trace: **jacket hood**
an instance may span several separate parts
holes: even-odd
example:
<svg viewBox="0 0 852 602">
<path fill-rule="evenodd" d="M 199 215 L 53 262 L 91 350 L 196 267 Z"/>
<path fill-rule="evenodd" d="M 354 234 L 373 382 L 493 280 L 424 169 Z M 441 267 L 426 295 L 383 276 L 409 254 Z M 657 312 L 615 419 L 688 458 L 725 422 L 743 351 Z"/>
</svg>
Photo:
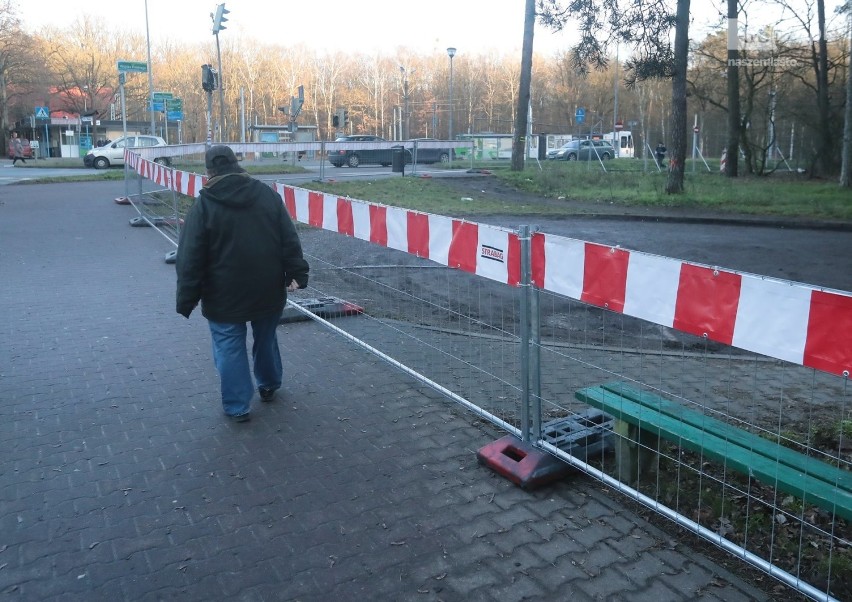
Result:
<svg viewBox="0 0 852 602">
<path fill-rule="evenodd" d="M 201 193 L 205 199 L 225 206 L 238 208 L 252 206 L 257 197 L 253 184 L 254 180 L 245 172 L 228 173 L 211 177 L 202 188 Z"/>
</svg>

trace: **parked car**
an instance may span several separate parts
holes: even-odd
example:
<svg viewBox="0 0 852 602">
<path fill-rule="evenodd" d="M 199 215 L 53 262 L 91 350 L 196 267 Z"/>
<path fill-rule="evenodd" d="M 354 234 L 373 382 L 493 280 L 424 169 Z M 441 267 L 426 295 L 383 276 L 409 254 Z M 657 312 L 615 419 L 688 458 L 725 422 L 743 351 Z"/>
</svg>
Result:
<svg viewBox="0 0 852 602">
<path fill-rule="evenodd" d="M 113 166 L 119 166 L 124 164 L 124 155 L 125 145 L 129 148 L 150 147 L 167 146 L 166 142 L 162 137 L 147 135 L 127 136 L 127 145 L 124 137 L 120 138 L 103 146 L 91 148 L 84 157 L 84 166 L 104 169 Z M 170 157 L 156 157 L 153 161 L 170 166 Z"/>
<path fill-rule="evenodd" d="M 413 139 L 405 143 L 406 148 L 414 155 L 412 160 L 407 160 L 408 163 L 415 159 L 418 164 L 449 163 L 452 149 L 446 148 L 436 148 L 422 147 L 420 143 L 427 142 L 432 142 L 437 140 L 432 138 L 420 138 Z M 417 146 L 415 150 L 415 143 Z"/>
<path fill-rule="evenodd" d="M 357 149 L 340 149 L 329 152 L 329 162 L 335 167 L 341 167 L 344 165 L 354 168 L 366 164 L 378 164 L 384 166 L 390 166 L 392 163 L 393 149 L 389 148 L 365 149 L 355 148 Z M 389 142 L 381 137 L 373 135 L 350 135 L 337 137 L 334 142 L 372 142 L 376 143 Z"/>
<path fill-rule="evenodd" d="M 22 144 L 23 150 L 23 156 L 25 159 L 29 159 L 33 158 L 33 152 L 29 141 L 23 138 L 19 138 Z M 10 136 L 8 144 L 8 150 L 7 155 L 9 159 L 14 159 L 14 145 L 13 140 Z"/>
<path fill-rule="evenodd" d="M 610 143 L 600 140 L 572 140 L 558 149 L 552 150 L 547 153 L 547 159 L 552 160 L 597 160 L 599 156 L 601 160 L 611 160 L 615 155 L 614 149 Z"/>
</svg>

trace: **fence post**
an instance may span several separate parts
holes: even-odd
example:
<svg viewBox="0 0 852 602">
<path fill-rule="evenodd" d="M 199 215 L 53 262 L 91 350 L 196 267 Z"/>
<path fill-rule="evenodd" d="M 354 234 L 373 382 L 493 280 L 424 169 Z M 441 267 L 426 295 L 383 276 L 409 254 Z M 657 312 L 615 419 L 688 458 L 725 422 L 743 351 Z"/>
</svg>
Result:
<svg viewBox="0 0 852 602">
<path fill-rule="evenodd" d="M 530 438 L 530 348 L 531 296 L 531 252 L 530 227 L 522 224 L 519 228 L 520 256 L 520 340 L 521 345 L 520 354 L 521 382 L 521 419 L 520 428 L 522 441 L 529 442 Z"/>
<path fill-rule="evenodd" d="M 124 174 L 124 182 L 125 198 L 129 201 L 130 197 L 129 188 L 129 170 L 128 157 L 125 151 Z"/>
<path fill-rule="evenodd" d="M 175 184 L 175 169 L 169 165 L 168 168 L 168 186 L 171 191 L 172 197 L 172 203 L 174 212 L 173 214 L 174 224 L 176 235 L 176 240 L 180 239 L 181 228 L 180 223 L 179 202 Z"/>
<path fill-rule="evenodd" d="M 137 167 L 132 171 L 135 173 L 138 186 L 138 195 L 137 197 L 140 203 L 142 203 L 143 195 L 143 182 L 144 178 L 139 171 L 139 162 L 143 159 L 139 158 L 137 163 Z M 148 173 L 150 174 L 150 170 Z"/>
<path fill-rule="evenodd" d="M 531 332 L 530 365 L 529 369 L 531 382 L 532 410 L 532 433 L 533 441 L 540 441 L 542 436 L 541 393 L 541 332 L 540 309 L 540 291 L 532 282 L 531 271 L 531 242 L 528 242 L 528 260 L 530 279 L 530 325 Z M 536 226 L 532 232 L 539 231 Z"/>
</svg>

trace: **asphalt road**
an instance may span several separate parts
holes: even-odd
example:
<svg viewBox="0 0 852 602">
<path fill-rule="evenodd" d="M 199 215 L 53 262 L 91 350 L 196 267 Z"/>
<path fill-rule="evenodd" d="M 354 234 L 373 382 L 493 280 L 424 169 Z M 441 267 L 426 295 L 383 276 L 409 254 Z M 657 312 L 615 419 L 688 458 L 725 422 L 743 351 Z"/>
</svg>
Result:
<svg viewBox="0 0 852 602">
<path fill-rule="evenodd" d="M 530 222 L 539 226 L 541 231 L 612 246 L 744 272 L 852 292 L 852 228 L 844 230 L 829 228 L 785 226 L 714 222 L 682 223 L 675 221 L 657 221 L 652 218 L 633 219 L 612 217 L 600 218 L 581 217 L 556 220 L 535 219 Z M 499 220 L 503 225 L 520 224 L 515 216 L 508 220 Z"/>
</svg>

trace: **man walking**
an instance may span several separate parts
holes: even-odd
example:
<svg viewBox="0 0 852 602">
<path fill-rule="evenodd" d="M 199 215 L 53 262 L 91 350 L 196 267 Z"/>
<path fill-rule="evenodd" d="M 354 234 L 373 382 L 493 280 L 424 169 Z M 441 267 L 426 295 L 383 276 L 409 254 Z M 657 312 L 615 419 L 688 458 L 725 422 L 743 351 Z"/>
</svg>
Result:
<svg viewBox="0 0 852 602">
<path fill-rule="evenodd" d="M 655 159 L 657 164 L 660 169 L 664 168 L 665 155 L 667 151 L 666 147 L 661 140 L 655 148 Z"/>
<path fill-rule="evenodd" d="M 212 338 L 214 362 L 219 374 L 224 414 L 233 421 L 244 422 L 250 418 L 250 405 L 254 394 L 253 371 L 261 401 L 272 401 L 276 390 L 282 386 L 282 366 L 277 337 L 277 327 L 289 292 L 307 286 L 309 267 L 303 256 L 300 239 L 279 195 L 265 184 L 249 176 L 240 166 L 231 148 L 217 144 L 206 151 L 205 162 L 209 179 L 190 209 L 180 236 L 176 260 L 177 282 L 176 311 L 188 318 L 200 300 L 202 314 L 208 321 Z M 251 325 L 253 339 L 251 369 L 246 347 L 247 323 Z"/>
<path fill-rule="evenodd" d="M 12 133 L 12 140 L 13 158 L 12 165 L 14 166 L 19 159 L 23 164 L 27 164 L 24 156 L 24 149 L 23 144 L 19 136 L 17 131 Z"/>
</svg>

